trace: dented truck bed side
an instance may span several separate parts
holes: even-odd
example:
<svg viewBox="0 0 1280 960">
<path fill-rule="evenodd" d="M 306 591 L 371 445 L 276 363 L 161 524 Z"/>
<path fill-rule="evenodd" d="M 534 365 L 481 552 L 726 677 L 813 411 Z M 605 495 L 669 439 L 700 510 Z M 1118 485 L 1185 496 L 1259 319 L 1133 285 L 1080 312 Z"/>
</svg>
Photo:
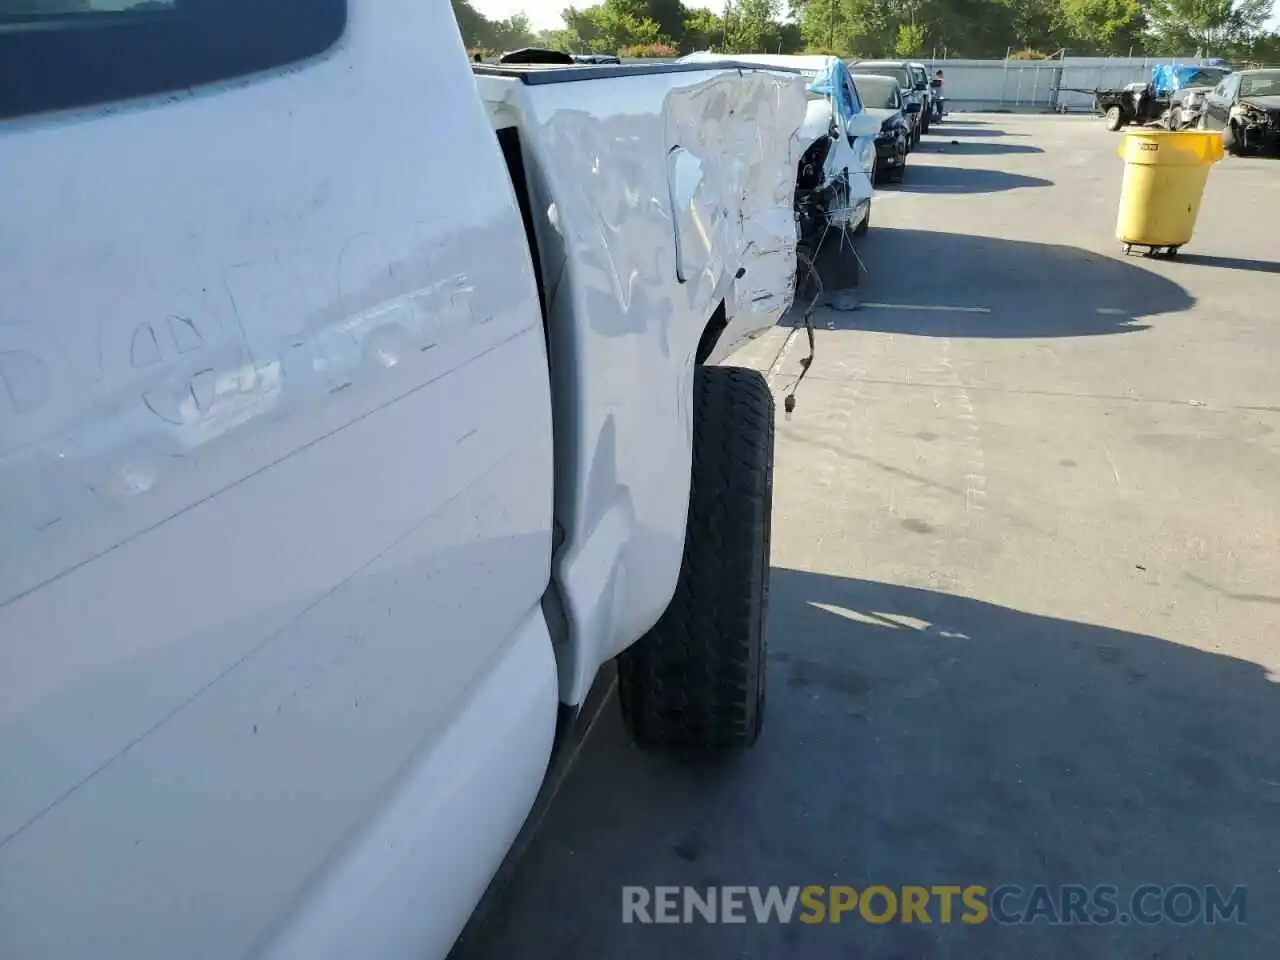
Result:
<svg viewBox="0 0 1280 960">
<path fill-rule="evenodd" d="M 565 538 L 554 559 L 556 593 L 566 619 L 557 649 L 563 702 L 580 704 L 599 666 L 651 627 L 671 599 L 683 547 L 690 467 L 692 378 L 696 361 L 721 359 L 748 337 L 776 324 L 791 303 L 796 265 L 796 225 L 792 208 L 799 151 L 794 135 L 805 112 L 804 80 L 799 75 L 727 63 L 649 67 L 493 68 L 478 70 L 477 85 L 497 128 L 515 127 L 520 134 L 547 311 L 556 430 L 556 518 Z M 703 335 L 722 309 L 724 329 L 715 326 L 711 343 Z"/>
</svg>

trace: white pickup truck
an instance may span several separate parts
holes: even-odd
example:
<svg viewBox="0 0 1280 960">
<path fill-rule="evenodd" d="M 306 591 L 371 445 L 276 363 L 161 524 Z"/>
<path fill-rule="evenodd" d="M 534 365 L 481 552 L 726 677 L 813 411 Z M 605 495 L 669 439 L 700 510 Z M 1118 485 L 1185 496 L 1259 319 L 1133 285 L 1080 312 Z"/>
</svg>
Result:
<svg viewBox="0 0 1280 960">
<path fill-rule="evenodd" d="M 758 373 L 716 365 L 742 338 L 774 324 L 791 302 L 796 248 L 794 135 L 806 116 L 805 81 L 797 75 L 730 64 L 470 68 L 447 4 L 417 0 L 30 0 L 0 4 L 0 955 L 4 960 L 442 957 L 449 949 L 530 811 L 559 740 L 612 660 L 626 722 L 640 745 L 714 750 L 752 744 L 762 723 L 774 402 Z"/>
</svg>

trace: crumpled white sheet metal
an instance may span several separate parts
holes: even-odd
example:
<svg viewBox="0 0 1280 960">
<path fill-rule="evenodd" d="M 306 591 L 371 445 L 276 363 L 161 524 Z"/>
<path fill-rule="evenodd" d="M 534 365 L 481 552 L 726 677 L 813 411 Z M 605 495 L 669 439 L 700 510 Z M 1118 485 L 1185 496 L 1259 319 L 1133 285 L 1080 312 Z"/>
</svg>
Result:
<svg viewBox="0 0 1280 960">
<path fill-rule="evenodd" d="M 799 157 L 794 136 L 805 115 L 805 80 L 795 73 L 710 65 L 705 68 L 529 84 L 481 75 L 476 84 L 496 115 L 510 113 L 530 154 L 530 192 L 547 303 L 551 368 L 563 372 L 553 387 L 557 424 L 557 517 L 566 535 L 553 563 L 574 642 L 558 656 L 564 702 L 580 703 L 598 667 L 651 627 L 670 601 L 682 557 L 691 465 L 694 362 L 704 330 L 723 300 L 728 322 L 708 360 L 715 364 L 750 335 L 776 325 L 792 302 L 796 264 L 795 180 Z"/>
<path fill-rule="evenodd" d="M 759 69 L 724 74 L 704 84 L 670 93 L 666 106 L 666 143 L 674 145 L 670 157 L 674 217 L 681 261 L 688 262 L 692 251 L 706 250 L 706 266 L 714 270 L 727 258 L 743 268 L 725 304 L 730 324 L 712 357 L 724 356 L 749 336 L 775 324 L 790 306 L 794 288 L 797 237 L 794 209 L 796 170 L 805 145 L 796 135 L 806 112 L 804 78 Z M 704 213 L 728 212 L 708 223 Z M 691 153 L 700 158 L 696 176 Z"/>
</svg>

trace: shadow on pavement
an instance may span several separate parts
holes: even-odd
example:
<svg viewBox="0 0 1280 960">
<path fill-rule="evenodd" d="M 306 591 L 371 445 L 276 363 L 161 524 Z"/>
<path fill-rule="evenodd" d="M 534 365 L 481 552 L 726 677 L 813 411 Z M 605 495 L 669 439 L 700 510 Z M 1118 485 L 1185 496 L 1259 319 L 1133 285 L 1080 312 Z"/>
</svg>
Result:
<svg viewBox="0 0 1280 960">
<path fill-rule="evenodd" d="M 896 191 L 956 194 L 972 194 L 998 192 L 1024 188 L 1053 186 L 1052 180 L 995 170 L 914 164 L 908 159 L 904 183 L 894 187 Z"/>
<path fill-rule="evenodd" d="M 958 141 L 946 138 L 947 133 L 942 133 L 922 143 L 921 151 L 930 153 L 974 156 L 983 155 L 1040 154 L 1045 152 L 1043 148 L 1027 145 L 984 141 L 980 140 L 966 140 Z"/>
<path fill-rule="evenodd" d="M 1280 273 L 1280 262 L 1216 256 L 1197 254 L 1185 254 L 1179 253 L 1176 262 L 1202 266 L 1266 273 Z"/>
<path fill-rule="evenodd" d="M 1026 134 L 1011 134 L 1004 130 L 988 126 L 976 126 L 970 120 L 954 125 L 945 123 L 932 125 L 927 136 L 936 140 L 944 140 L 950 137 L 1004 137 L 1015 136 L 1022 137 Z"/>
<path fill-rule="evenodd" d="M 857 294 L 863 305 L 850 312 L 823 311 L 816 316 L 814 325 L 900 334 L 953 337 L 1072 337 L 1134 332 L 1148 328 L 1134 319 L 1183 311 L 1194 305 L 1194 299 L 1181 285 L 1134 263 L 1075 247 L 933 231 L 873 227 L 856 248 L 866 270 Z M 782 323 L 797 324 L 799 312 L 791 311 Z M 991 312 L 966 312 L 981 307 Z"/>
<path fill-rule="evenodd" d="M 755 751 L 701 767 L 635 751 L 609 705 L 511 884 L 483 928 L 452 960 L 697 957 L 703 960 L 949 957 L 1119 958 L 1270 957 L 1280 924 L 1264 906 L 1275 887 L 1274 839 L 1280 829 L 1280 703 L 1275 685 L 1256 664 L 1109 627 L 1056 619 L 935 591 L 775 568 L 771 587 L 768 722 Z M 838 925 L 777 924 L 640 926 L 621 923 L 622 886 L 637 885 L 906 885 L 1116 885 L 1121 911 L 1139 884 L 1247 886 L 1247 923 L 1077 926 L 977 924 L 941 923 L 936 899 L 927 906 L 932 923 L 870 925 L 853 913 Z M 1004 902 L 1015 913 L 1027 905 L 1025 893 Z"/>
</svg>

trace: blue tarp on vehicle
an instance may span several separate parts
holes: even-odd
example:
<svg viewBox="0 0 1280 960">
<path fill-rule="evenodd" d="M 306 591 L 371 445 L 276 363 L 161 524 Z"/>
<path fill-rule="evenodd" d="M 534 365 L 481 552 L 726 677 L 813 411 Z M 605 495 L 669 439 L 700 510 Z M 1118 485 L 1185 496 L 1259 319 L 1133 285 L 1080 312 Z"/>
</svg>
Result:
<svg viewBox="0 0 1280 960">
<path fill-rule="evenodd" d="M 1153 67 L 1151 84 L 1153 92 L 1158 96 L 1168 95 L 1188 86 L 1215 86 L 1230 70 L 1227 66 L 1213 66 L 1166 64 L 1160 64 Z"/>
<path fill-rule="evenodd" d="M 861 113 L 861 104 L 854 99 L 852 79 L 846 63 L 838 58 L 832 57 L 811 83 L 808 88 L 810 92 L 823 96 L 831 97 L 835 93 L 835 100 L 838 114 L 847 119 Z"/>
</svg>

